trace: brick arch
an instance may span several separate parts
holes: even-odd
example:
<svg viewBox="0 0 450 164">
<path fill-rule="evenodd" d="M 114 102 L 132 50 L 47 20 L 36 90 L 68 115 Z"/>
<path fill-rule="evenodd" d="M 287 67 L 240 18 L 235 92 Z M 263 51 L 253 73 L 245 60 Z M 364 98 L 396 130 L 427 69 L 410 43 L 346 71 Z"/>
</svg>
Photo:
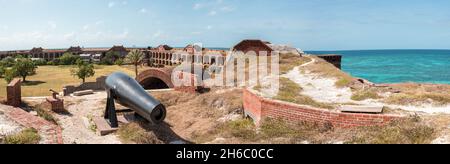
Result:
<svg viewBox="0 0 450 164">
<path fill-rule="evenodd" d="M 151 68 L 140 73 L 136 79 L 144 88 L 160 89 L 165 88 L 174 88 L 174 84 L 173 84 L 171 75 L 172 73 L 173 68 Z"/>
</svg>

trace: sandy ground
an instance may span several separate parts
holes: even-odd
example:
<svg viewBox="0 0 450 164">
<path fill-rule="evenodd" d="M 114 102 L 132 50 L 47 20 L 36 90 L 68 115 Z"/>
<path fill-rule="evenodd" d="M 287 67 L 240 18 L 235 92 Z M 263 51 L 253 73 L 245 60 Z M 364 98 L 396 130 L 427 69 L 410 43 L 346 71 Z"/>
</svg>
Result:
<svg viewBox="0 0 450 164">
<path fill-rule="evenodd" d="M 14 134 L 19 132 L 24 128 L 15 122 L 6 117 L 3 113 L 4 113 L 4 109 L 0 108 L 0 137 L 12 134 Z"/>
<path fill-rule="evenodd" d="M 121 144 L 121 143 L 115 134 L 104 136 L 99 136 L 89 127 L 93 124 L 89 120 L 89 118 L 102 116 L 104 106 L 104 102 L 106 98 L 106 92 L 99 92 L 92 95 L 83 96 L 79 97 L 65 97 L 65 104 L 68 114 L 57 114 L 53 115 L 58 119 L 58 124 L 62 127 L 63 131 L 63 139 L 65 144 Z M 28 98 L 27 101 L 43 102 L 45 99 L 32 98 Z"/>
<path fill-rule="evenodd" d="M 301 69 L 317 61 L 312 57 L 312 61 L 301 66 L 295 68 L 288 73 L 281 76 L 288 78 L 298 84 L 303 88 L 302 94 L 310 97 L 319 102 L 332 103 L 351 103 L 358 104 L 366 106 L 385 106 L 394 109 L 402 109 L 406 111 L 413 112 L 418 112 L 430 114 L 437 114 L 441 113 L 450 114 L 450 105 L 444 106 L 434 106 L 430 104 L 424 104 L 420 106 L 413 106 L 391 105 L 383 103 L 378 100 L 374 100 L 358 101 L 351 100 L 352 93 L 351 89 L 347 87 L 341 88 L 337 88 L 335 84 L 337 80 L 332 78 L 325 78 L 315 74 L 310 73 L 309 70 Z"/>
<path fill-rule="evenodd" d="M 301 69 L 317 61 L 312 57 L 312 61 L 295 68 L 287 74 L 282 76 L 288 78 L 294 82 L 300 85 L 303 89 L 302 94 L 310 97 L 319 102 L 330 103 L 347 103 L 351 101 L 352 92 L 350 88 L 337 88 L 335 85 L 337 79 L 327 78 L 321 77 L 318 75 L 310 73 L 308 70 L 304 70 L 304 73 L 302 73 Z"/>
</svg>

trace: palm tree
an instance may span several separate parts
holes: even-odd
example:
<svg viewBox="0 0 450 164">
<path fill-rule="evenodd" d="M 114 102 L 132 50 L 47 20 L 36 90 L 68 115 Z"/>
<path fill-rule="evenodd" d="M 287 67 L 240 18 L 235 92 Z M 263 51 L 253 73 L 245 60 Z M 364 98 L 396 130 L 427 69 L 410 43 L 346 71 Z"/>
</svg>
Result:
<svg viewBox="0 0 450 164">
<path fill-rule="evenodd" d="M 138 75 L 138 67 L 141 63 L 143 60 L 145 56 L 141 51 L 137 50 L 133 50 L 127 55 L 126 59 L 127 63 L 130 63 L 134 65 L 135 67 L 135 72 L 137 78 Z"/>
</svg>

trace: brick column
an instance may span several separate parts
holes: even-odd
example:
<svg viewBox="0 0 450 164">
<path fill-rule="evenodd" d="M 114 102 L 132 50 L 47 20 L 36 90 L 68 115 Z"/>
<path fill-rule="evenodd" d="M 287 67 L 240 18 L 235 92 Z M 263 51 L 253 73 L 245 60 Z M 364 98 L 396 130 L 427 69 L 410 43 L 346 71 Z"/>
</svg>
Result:
<svg viewBox="0 0 450 164">
<path fill-rule="evenodd" d="M 21 104 L 21 80 L 19 79 L 14 79 L 7 87 L 7 105 L 13 106 L 15 107 L 19 107 Z"/>
</svg>

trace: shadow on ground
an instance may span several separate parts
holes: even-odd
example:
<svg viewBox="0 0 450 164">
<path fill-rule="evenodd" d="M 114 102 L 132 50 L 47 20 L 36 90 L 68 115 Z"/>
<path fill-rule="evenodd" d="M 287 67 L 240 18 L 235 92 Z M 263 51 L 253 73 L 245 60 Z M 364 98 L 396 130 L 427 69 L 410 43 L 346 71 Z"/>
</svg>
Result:
<svg viewBox="0 0 450 164">
<path fill-rule="evenodd" d="M 24 86 L 35 86 L 46 83 L 47 82 L 41 81 L 26 81 L 21 84 Z"/>
<path fill-rule="evenodd" d="M 173 131 L 171 125 L 165 122 L 164 122 L 160 124 L 154 124 L 147 121 L 141 118 L 140 118 L 137 120 L 141 123 L 139 125 L 144 129 L 147 131 L 150 131 L 154 133 L 156 137 L 160 140 L 165 144 L 193 144 L 192 142 L 185 139 L 180 136 Z"/>
</svg>

